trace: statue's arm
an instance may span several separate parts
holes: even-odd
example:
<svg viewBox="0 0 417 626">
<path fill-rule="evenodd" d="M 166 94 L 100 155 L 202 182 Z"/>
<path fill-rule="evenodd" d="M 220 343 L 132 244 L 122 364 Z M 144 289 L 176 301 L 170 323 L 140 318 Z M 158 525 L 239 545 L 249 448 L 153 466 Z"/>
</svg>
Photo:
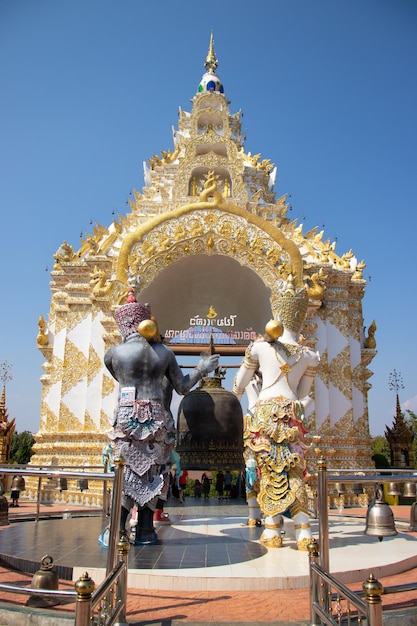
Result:
<svg viewBox="0 0 417 626">
<path fill-rule="evenodd" d="M 307 397 L 311 389 L 316 373 L 319 362 L 319 357 L 317 353 L 313 353 L 310 359 L 308 359 L 307 366 L 301 379 L 298 385 L 296 394 L 299 400 L 302 400 Z"/>
<path fill-rule="evenodd" d="M 169 350 L 169 362 L 166 375 L 169 380 L 178 394 L 183 395 L 190 391 L 199 380 L 210 372 L 215 370 L 218 367 L 219 355 L 211 355 L 201 358 L 196 368 L 189 373 L 184 375 L 175 358 L 174 354 Z"/>
<path fill-rule="evenodd" d="M 234 379 L 233 386 L 233 392 L 240 400 L 246 388 L 253 378 L 257 369 L 259 368 L 259 363 L 256 350 L 252 344 L 247 348 L 244 359 Z"/>
<path fill-rule="evenodd" d="M 111 347 L 105 354 L 104 357 L 104 362 L 106 367 L 112 376 L 117 380 L 117 376 L 116 375 L 113 367 L 112 360 L 113 352 Z"/>
</svg>

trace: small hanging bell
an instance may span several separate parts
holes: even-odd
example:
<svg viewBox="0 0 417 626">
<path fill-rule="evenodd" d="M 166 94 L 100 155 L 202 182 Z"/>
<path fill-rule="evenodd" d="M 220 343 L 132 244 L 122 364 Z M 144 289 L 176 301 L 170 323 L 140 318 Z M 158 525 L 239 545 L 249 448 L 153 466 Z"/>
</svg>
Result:
<svg viewBox="0 0 417 626">
<path fill-rule="evenodd" d="M 403 497 L 406 498 L 414 498 L 414 500 L 417 496 L 416 483 L 414 482 L 407 482 L 404 484 L 404 488 Z"/>
<path fill-rule="evenodd" d="M 417 502 L 414 502 L 411 507 L 410 516 L 410 524 L 409 531 L 416 532 L 417 532 Z"/>
<path fill-rule="evenodd" d="M 394 517 L 391 509 L 384 499 L 381 485 L 378 485 L 374 501 L 369 505 L 366 517 L 366 521 L 365 534 L 372 536 L 377 536 L 380 542 L 384 537 L 388 537 L 397 535 L 397 531 L 395 527 Z"/>
<path fill-rule="evenodd" d="M 58 487 L 60 491 L 61 492 L 65 490 L 68 490 L 68 487 L 67 478 L 63 477 L 60 477 L 58 483 Z"/>
<path fill-rule="evenodd" d="M 9 508 L 8 503 L 6 496 L 0 494 L 0 526 L 10 525 L 9 524 L 9 519 L 8 512 Z"/>
<path fill-rule="evenodd" d="M 88 490 L 89 489 L 88 480 L 86 479 L 79 479 L 77 482 L 77 486 L 80 491 Z"/>
<path fill-rule="evenodd" d="M 353 487 L 352 488 L 353 492 L 355 495 L 359 495 L 363 494 L 363 485 L 360 483 L 353 483 Z"/>
<path fill-rule="evenodd" d="M 41 565 L 39 570 L 33 576 L 31 584 L 31 588 L 35 589 L 54 590 L 58 590 L 58 577 L 56 572 L 52 571 L 53 563 L 53 558 L 46 554 L 41 560 Z M 31 594 L 26 602 L 26 606 L 42 608 L 53 606 L 60 603 L 59 599 L 45 595 Z"/>
<path fill-rule="evenodd" d="M 345 489 L 343 483 L 335 483 L 335 487 L 334 488 L 335 492 L 337 492 L 339 496 L 345 493 Z"/>
<path fill-rule="evenodd" d="M 11 487 L 11 491 L 24 491 L 25 489 L 25 481 L 23 477 L 21 476 L 14 476 L 12 480 Z"/>
<path fill-rule="evenodd" d="M 388 482 L 387 495 L 394 496 L 401 496 L 401 491 L 398 483 L 394 482 L 390 482 L 389 484 Z"/>
</svg>

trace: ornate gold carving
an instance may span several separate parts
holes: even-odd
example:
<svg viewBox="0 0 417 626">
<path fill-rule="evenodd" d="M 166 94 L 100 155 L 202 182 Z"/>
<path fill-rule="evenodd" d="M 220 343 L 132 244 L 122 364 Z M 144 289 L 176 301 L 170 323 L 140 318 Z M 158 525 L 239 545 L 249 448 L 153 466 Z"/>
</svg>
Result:
<svg viewBox="0 0 417 626">
<path fill-rule="evenodd" d="M 93 289 L 93 294 L 96 296 L 101 296 L 106 295 L 111 285 L 107 283 L 107 276 L 105 271 L 101 268 L 96 265 L 93 272 L 90 274 L 91 278 L 90 283 Z"/>
<path fill-rule="evenodd" d="M 371 324 L 368 329 L 368 335 L 365 340 L 364 345 L 365 349 L 375 349 L 376 347 L 375 333 L 377 328 L 376 326 L 375 319 Z"/>
<path fill-rule="evenodd" d="M 115 384 L 114 379 L 111 378 L 107 375 L 103 373 L 102 384 L 102 395 L 103 399 L 105 397 L 111 393 L 113 393 L 115 388 Z"/>
<path fill-rule="evenodd" d="M 354 280 L 363 280 L 363 271 L 366 266 L 365 262 L 362 260 L 361 262 L 357 264 L 352 278 Z"/>
<path fill-rule="evenodd" d="M 42 420 L 41 424 L 41 428 L 43 423 L 45 427 L 44 430 L 48 432 L 57 432 L 59 427 L 59 418 L 46 404 L 44 409 L 42 405 L 42 415 L 44 419 Z"/>
<path fill-rule="evenodd" d="M 91 311 L 91 306 L 88 304 L 73 304 L 69 309 L 65 327 L 66 327 L 68 331 L 73 329 L 82 321 L 86 319 L 89 315 Z"/>
<path fill-rule="evenodd" d="M 103 367 L 103 360 L 99 356 L 95 350 L 92 344 L 90 342 L 89 349 L 88 363 L 87 378 L 87 385 L 89 385 L 94 378 L 99 374 Z"/>
<path fill-rule="evenodd" d="M 177 159 L 179 152 L 179 147 L 177 146 L 175 150 L 170 149 L 167 151 L 161 151 L 160 153 L 162 158 L 156 155 L 149 159 L 148 158 L 148 162 L 152 170 L 159 166 L 172 163 Z"/>
<path fill-rule="evenodd" d="M 61 245 L 53 256 L 55 262 L 55 266 L 59 269 L 62 262 L 66 263 L 71 261 L 74 257 L 74 250 L 72 246 L 65 241 Z"/>
<path fill-rule="evenodd" d="M 84 418 L 84 429 L 85 431 L 94 432 L 97 430 L 97 425 L 91 417 L 88 412 L 89 411 L 85 411 Z"/>
<path fill-rule="evenodd" d="M 316 300 L 322 300 L 324 296 L 326 287 L 326 277 L 323 271 L 322 267 L 318 272 L 314 272 L 311 276 L 306 279 L 306 287 L 309 298 Z"/>
<path fill-rule="evenodd" d="M 54 355 L 52 361 L 51 367 L 49 368 L 50 372 L 49 377 L 49 382 L 51 385 L 61 380 L 62 380 L 64 368 L 64 364 L 63 360 Z"/>
<path fill-rule="evenodd" d="M 80 432 L 84 430 L 84 426 L 81 422 L 70 410 L 65 404 L 65 403 L 61 401 L 60 406 L 60 410 L 58 428 L 58 432 L 63 432 L 67 433 L 74 432 Z"/>
<path fill-rule="evenodd" d="M 200 202 L 208 202 L 212 201 L 216 208 L 223 200 L 223 195 L 217 190 L 218 176 L 215 175 L 213 171 L 209 171 L 206 177 L 204 184 L 204 188 L 199 197 Z"/>
<path fill-rule="evenodd" d="M 100 413 L 100 431 L 103 432 L 108 432 L 110 429 L 110 422 L 108 416 L 104 413 L 103 409 Z"/>
<path fill-rule="evenodd" d="M 36 341 L 38 346 L 42 347 L 47 345 L 49 341 L 48 336 L 46 332 L 46 324 L 44 319 L 42 315 L 40 315 L 38 321 L 38 327 L 39 329 Z"/>
<path fill-rule="evenodd" d="M 329 364 L 330 383 L 338 389 L 351 401 L 352 399 L 352 374 L 350 362 L 350 349 L 348 345 L 334 358 L 333 358 Z"/>
<path fill-rule="evenodd" d="M 320 354 L 320 361 L 317 370 L 317 374 L 320 378 L 326 387 L 328 386 L 330 380 L 330 376 L 328 358 L 328 350 L 326 349 Z"/>
<path fill-rule="evenodd" d="M 62 382 L 62 397 L 87 374 L 88 360 L 80 349 L 76 347 L 74 343 L 70 341 L 67 336 L 65 351 L 63 371 Z"/>
<path fill-rule="evenodd" d="M 264 236 L 269 236 L 268 249 L 271 245 L 271 240 L 280 247 L 289 256 L 291 265 L 295 278 L 296 286 L 302 286 L 302 262 L 298 248 L 294 243 L 286 238 L 279 229 L 258 216 L 251 214 L 235 205 L 224 205 L 221 193 L 220 198 L 216 196 L 215 203 L 207 201 L 189 204 L 154 218 L 142 225 L 135 231 L 125 237 L 119 255 L 116 276 L 116 280 L 127 285 L 127 277 L 130 266 L 130 254 L 135 245 L 142 242 L 147 234 L 153 231 L 157 232 L 157 228 L 165 222 L 170 229 L 169 222 L 173 221 L 176 226 L 180 218 L 193 212 L 197 215 L 200 211 L 215 208 L 219 208 L 225 213 L 244 220 L 241 229 L 242 237 L 246 246 L 248 227 L 254 227 L 263 231 Z M 217 226 L 220 218 L 220 214 L 209 212 L 205 214 L 205 224 L 204 233 Z M 173 243 L 166 231 L 161 233 L 158 243 L 165 251 Z M 140 273 L 141 256 L 132 257 L 133 273 Z M 256 272 L 259 266 L 259 259 L 254 257 L 248 265 L 253 265 Z M 224 241 L 221 231 L 217 234 Z M 239 235 L 237 230 L 237 239 Z"/>
</svg>

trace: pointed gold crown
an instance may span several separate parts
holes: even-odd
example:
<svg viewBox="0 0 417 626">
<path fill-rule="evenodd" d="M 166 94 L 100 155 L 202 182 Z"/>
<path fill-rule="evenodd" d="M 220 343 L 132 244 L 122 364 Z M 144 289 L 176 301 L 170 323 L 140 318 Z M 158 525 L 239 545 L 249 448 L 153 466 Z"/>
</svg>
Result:
<svg viewBox="0 0 417 626">
<path fill-rule="evenodd" d="M 284 290 L 279 292 L 277 299 L 277 305 L 279 316 L 285 328 L 298 333 L 300 331 L 305 318 L 308 306 L 309 297 L 305 287 L 297 289 L 294 286 L 294 277 L 290 274 L 287 279 L 287 284 Z"/>
</svg>

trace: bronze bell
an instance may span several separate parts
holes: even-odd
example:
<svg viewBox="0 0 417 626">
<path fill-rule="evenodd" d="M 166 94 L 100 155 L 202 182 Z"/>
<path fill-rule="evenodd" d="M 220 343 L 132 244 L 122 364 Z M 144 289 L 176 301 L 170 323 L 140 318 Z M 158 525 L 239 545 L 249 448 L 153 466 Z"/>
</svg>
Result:
<svg viewBox="0 0 417 626">
<path fill-rule="evenodd" d="M 35 589 L 52 590 L 58 590 L 58 577 L 56 572 L 52 571 L 53 563 L 53 558 L 46 554 L 41 560 L 41 565 L 39 570 L 33 576 L 31 584 L 31 588 Z M 48 597 L 43 595 L 34 594 L 29 596 L 29 597 L 25 605 L 40 608 L 53 606 L 60 603 L 59 599 L 52 596 Z"/>
<path fill-rule="evenodd" d="M 397 535 L 397 531 L 395 527 L 394 517 L 391 509 L 384 499 L 382 487 L 379 484 L 376 490 L 376 494 L 373 502 L 369 505 L 366 517 L 366 521 L 365 534 L 378 537 L 379 541 L 382 541 L 383 537 L 388 537 Z"/>
<path fill-rule="evenodd" d="M 417 502 L 414 502 L 411 507 L 410 518 L 410 526 L 408 530 L 413 532 L 417 532 Z"/>
<path fill-rule="evenodd" d="M 8 515 L 9 507 L 8 502 L 6 496 L 0 494 L 0 526 L 1 526 L 9 525 L 9 519 Z"/>
<path fill-rule="evenodd" d="M 80 491 L 88 490 L 89 488 L 87 479 L 79 479 L 77 482 L 77 486 Z"/>
<path fill-rule="evenodd" d="M 414 482 L 407 482 L 404 484 L 404 488 L 403 497 L 406 498 L 414 498 L 414 500 L 417 496 L 416 483 Z"/>
<path fill-rule="evenodd" d="M 228 467 L 232 470 L 240 470 L 244 467 L 243 452 L 243 416 L 241 404 L 236 395 L 222 387 L 222 377 L 220 373 L 218 375 L 203 377 L 200 382 L 199 387 L 184 396 L 178 409 L 177 442 L 176 449 L 181 458 L 181 467 L 185 469 L 198 470 L 220 470 Z"/>
<path fill-rule="evenodd" d="M 67 479 L 64 477 L 60 477 L 58 483 L 58 487 L 60 491 L 61 492 L 68 489 Z"/>
<path fill-rule="evenodd" d="M 359 495 L 363 494 L 363 485 L 360 483 L 353 483 L 353 487 L 352 488 L 353 492 L 355 495 Z"/>
<path fill-rule="evenodd" d="M 334 488 L 338 495 L 341 495 L 345 493 L 345 489 L 343 483 L 335 483 L 335 487 Z"/>
<path fill-rule="evenodd" d="M 21 476 L 14 476 L 12 480 L 11 487 L 11 491 L 24 491 L 25 489 L 25 481 L 23 477 Z"/>
<path fill-rule="evenodd" d="M 390 482 L 388 485 L 387 491 L 387 495 L 394 496 L 401 496 L 401 493 L 400 488 L 398 483 L 394 482 Z"/>
</svg>

